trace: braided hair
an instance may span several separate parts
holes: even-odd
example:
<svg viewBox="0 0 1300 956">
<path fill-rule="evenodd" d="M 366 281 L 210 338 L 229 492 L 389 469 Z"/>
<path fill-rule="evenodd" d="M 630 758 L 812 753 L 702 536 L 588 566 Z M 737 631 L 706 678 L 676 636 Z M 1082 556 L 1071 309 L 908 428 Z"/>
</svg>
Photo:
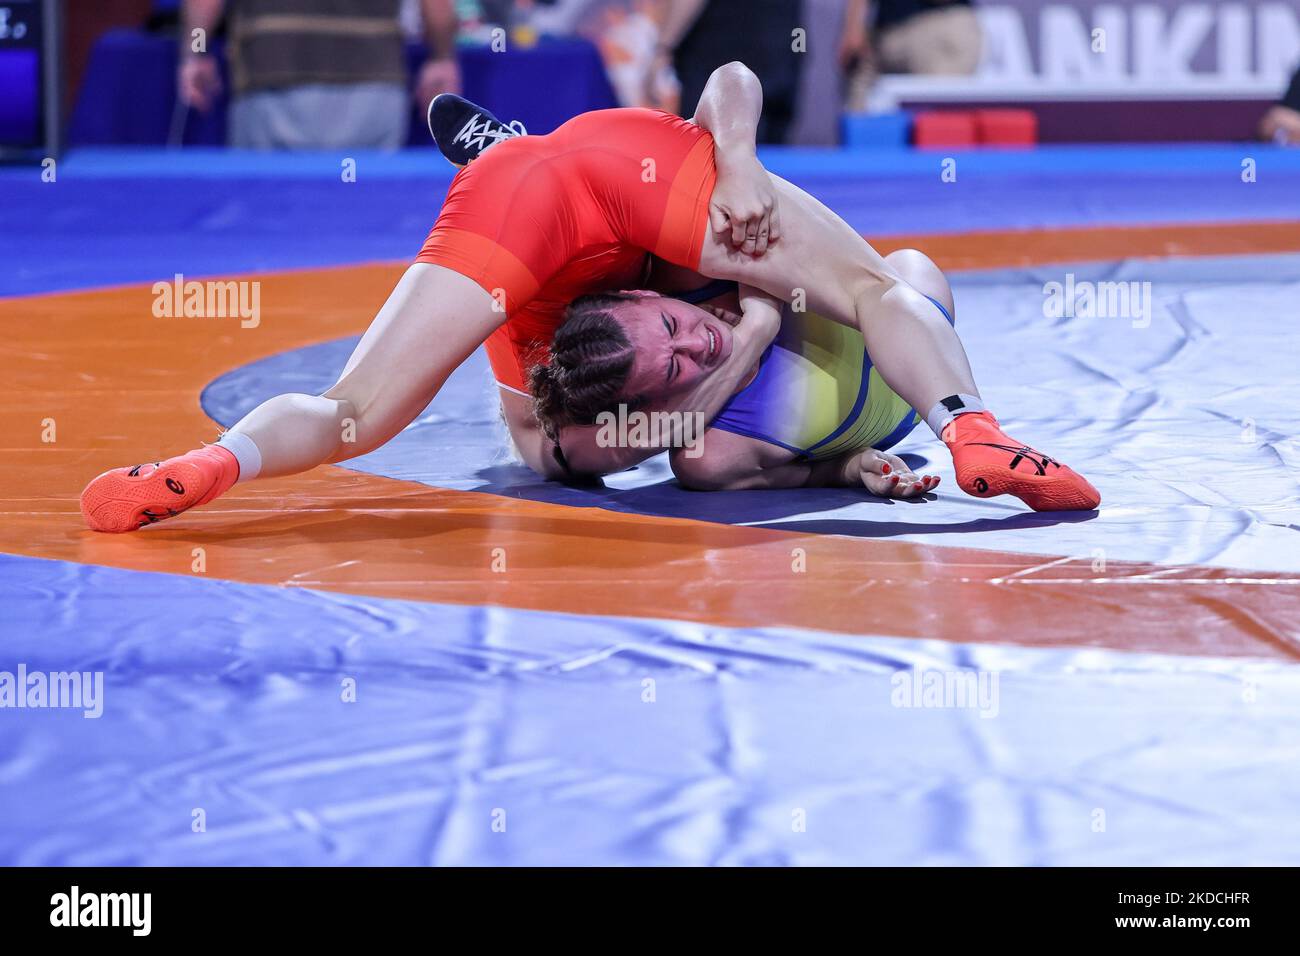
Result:
<svg viewBox="0 0 1300 956">
<path fill-rule="evenodd" d="M 559 430 L 568 425 L 593 425 L 601 411 L 611 411 L 619 401 L 633 409 L 645 401 L 638 396 L 619 398 L 631 372 L 635 355 L 634 346 L 611 312 L 618 304 L 637 300 L 636 293 L 613 292 L 582 296 L 571 303 L 551 346 L 550 364 L 533 366 L 529 375 L 529 391 L 533 397 L 535 414 L 544 432 L 558 446 Z"/>
</svg>

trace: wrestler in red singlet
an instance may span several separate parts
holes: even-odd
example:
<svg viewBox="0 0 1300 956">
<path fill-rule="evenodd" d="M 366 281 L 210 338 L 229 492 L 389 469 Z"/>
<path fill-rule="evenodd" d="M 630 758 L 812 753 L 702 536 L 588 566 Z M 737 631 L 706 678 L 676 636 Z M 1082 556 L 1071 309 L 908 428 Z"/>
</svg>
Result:
<svg viewBox="0 0 1300 956">
<path fill-rule="evenodd" d="M 544 360 L 567 305 L 581 295 L 604 290 L 641 287 L 646 276 L 647 252 L 692 269 L 697 268 L 708 225 L 708 211 L 716 176 L 712 136 L 700 126 L 664 112 L 645 109 L 613 109 L 579 115 L 546 136 L 520 136 L 497 144 L 455 176 L 442 210 L 416 261 L 441 265 L 473 279 L 498 300 L 509 318 L 485 343 L 497 383 L 525 395 L 528 369 Z"/>
</svg>

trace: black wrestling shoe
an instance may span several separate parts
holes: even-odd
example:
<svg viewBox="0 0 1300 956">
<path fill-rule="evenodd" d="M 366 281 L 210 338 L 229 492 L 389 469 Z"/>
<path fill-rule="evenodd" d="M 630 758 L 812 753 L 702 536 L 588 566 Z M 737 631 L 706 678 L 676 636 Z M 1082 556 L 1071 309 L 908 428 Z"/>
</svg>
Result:
<svg viewBox="0 0 1300 956">
<path fill-rule="evenodd" d="M 488 148 L 504 140 L 528 133 L 518 120 L 505 125 L 488 111 L 455 94 L 441 93 L 430 102 L 427 117 L 429 130 L 444 157 L 455 166 L 464 167 Z"/>
</svg>

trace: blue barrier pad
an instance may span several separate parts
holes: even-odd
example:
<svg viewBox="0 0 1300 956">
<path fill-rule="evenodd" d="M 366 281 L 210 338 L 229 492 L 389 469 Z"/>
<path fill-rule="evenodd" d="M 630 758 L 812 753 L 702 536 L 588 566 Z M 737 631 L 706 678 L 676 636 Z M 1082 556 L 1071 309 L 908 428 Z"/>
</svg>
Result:
<svg viewBox="0 0 1300 956">
<path fill-rule="evenodd" d="M 841 139 L 844 146 L 849 149 L 874 148 L 903 148 L 909 145 L 912 122 L 912 115 L 904 110 L 878 114 L 848 113 L 843 115 L 841 123 Z"/>
</svg>

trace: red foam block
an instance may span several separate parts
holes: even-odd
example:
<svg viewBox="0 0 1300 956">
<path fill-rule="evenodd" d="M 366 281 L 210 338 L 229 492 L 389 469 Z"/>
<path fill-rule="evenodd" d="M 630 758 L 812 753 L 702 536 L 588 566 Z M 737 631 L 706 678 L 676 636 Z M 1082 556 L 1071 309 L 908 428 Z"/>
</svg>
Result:
<svg viewBox="0 0 1300 956">
<path fill-rule="evenodd" d="M 1007 146 L 1032 146 L 1038 142 L 1038 123 L 1036 114 L 1029 110 L 1013 109 L 988 109 L 975 112 L 975 123 L 978 142 L 984 145 Z"/>
<path fill-rule="evenodd" d="M 947 147 L 973 147 L 977 141 L 977 131 L 974 113 L 959 111 L 927 111 L 917 113 L 914 118 L 913 127 L 913 141 L 915 146 L 922 148 Z"/>
</svg>

